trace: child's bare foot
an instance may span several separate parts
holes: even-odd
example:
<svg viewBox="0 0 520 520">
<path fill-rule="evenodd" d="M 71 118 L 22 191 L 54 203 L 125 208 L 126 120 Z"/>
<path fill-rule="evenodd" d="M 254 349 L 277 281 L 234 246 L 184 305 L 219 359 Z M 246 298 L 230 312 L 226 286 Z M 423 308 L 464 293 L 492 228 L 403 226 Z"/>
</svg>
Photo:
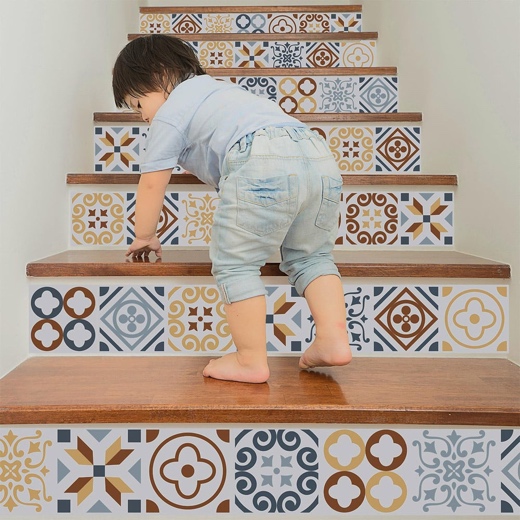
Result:
<svg viewBox="0 0 520 520">
<path fill-rule="evenodd" d="M 346 365 L 351 361 L 352 357 L 348 339 L 348 335 L 345 331 L 345 335 L 341 334 L 334 338 L 323 339 L 318 337 L 309 348 L 304 353 L 301 357 L 299 363 L 299 367 L 303 369 L 331 366 L 341 366 Z"/>
<path fill-rule="evenodd" d="M 263 361 L 246 362 L 235 352 L 226 355 L 220 358 L 211 360 L 203 371 L 203 376 L 217 379 L 241 382 L 254 383 L 263 383 L 267 381 L 270 375 L 269 368 L 267 364 L 267 360 Z"/>
</svg>

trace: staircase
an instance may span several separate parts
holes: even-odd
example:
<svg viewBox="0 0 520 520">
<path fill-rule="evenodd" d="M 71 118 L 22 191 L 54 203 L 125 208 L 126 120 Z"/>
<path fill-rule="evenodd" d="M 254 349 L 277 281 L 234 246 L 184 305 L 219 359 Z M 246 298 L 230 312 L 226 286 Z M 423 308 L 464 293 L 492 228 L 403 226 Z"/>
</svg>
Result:
<svg viewBox="0 0 520 520">
<path fill-rule="evenodd" d="M 267 291 L 267 335 L 272 377 L 266 385 L 249 385 L 202 378 L 207 358 L 233 349 L 216 286 L 211 277 L 208 249 L 217 194 L 179 167 L 172 174 L 157 234 L 166 248 L 162 261 L 126 261 L 123 252 L 133 239 L 135 193 L 148 127 L 136 113 L 94 113 L 94 171 L 67 175 L 70 192 L 70 250 L 27 265 L 30 293 L 30 357 L 0 381 L 0 511 L 7 516 L 49 517 L 109 513 L 118 516 L 152 513 L 205 518 L 282 513 L 324 518 L 346 513 L 362 519 L 386 514 L 394 517 L 519 515 L 520 511 L 520 369 L 509 360 L 509 265 L 457 252 L 455 232 L 456 174 L 421 172 L 422 113 L 399 113 L 397 68 L 377 66 L 377 33 L 362 32 L 361 6 L 314 6 L 296 7 L 208 7 L 140 8 L 140 33 L 128 35 L 130 40 L 154 32 L 176 33 L 191 44 L 209 73 L 272 100 L 325 137 L 337 159 L 344 181 L 335 258 L 343 277 L 350 338 L 355 359 L 350 366 L 299 372 L 296 360 L 312 341 L 314 326 L 308 309 L 281 274 L 275 257 L 262 269 Z"/>
</svg>

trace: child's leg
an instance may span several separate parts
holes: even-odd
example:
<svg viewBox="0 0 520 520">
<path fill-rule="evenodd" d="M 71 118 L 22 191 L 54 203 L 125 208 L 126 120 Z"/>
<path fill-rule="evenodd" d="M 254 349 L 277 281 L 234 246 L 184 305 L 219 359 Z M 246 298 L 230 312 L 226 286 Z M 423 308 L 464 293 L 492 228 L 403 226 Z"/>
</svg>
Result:
<svg viewBox="0 0 520 520">
<path fill-rule="evenodd" d="M 217 359 L 211 360 L 203 372 L 203 376 L 219 379 L 253 383 L 262 383 L 268 380 L 269 370 L 267 362 L 266 339 L 266 301 L 265 296 L 257 296 L 225 305 L 226 315 L 232 337 L 237 349 L 237 353 L 231 353 Z"/>
<path fill-rule="evenodd" d="M 304 296 L 307 301 L 316 326 L 316 339 L 301 357 L 299 365 L 303 369 L 322 366 L 339 366 L 348 364 L 352 358 L 346 326 L 346 310 L 341 279 L 335 275 L 324 275 L 313 280 L 305 289 Z"/>
</svg>

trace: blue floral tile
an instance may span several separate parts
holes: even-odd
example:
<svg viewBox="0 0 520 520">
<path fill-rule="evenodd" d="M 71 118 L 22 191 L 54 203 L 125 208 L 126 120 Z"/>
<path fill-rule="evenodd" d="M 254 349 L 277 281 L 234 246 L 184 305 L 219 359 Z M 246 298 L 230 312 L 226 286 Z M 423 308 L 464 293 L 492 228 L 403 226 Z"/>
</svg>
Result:
<svg viewBox="0 0 520 520">
<path fill-rule="evenodd" d="M 300 42 L 295 42 L 290 41 L 286 42 L 278 42 L 271 45 L 271 60 L 272 67 L 279 68 L 299 68 L 305 66 L 305 57 L 304 48 Z"/>
<path fill-rule="evenodd" d="M 371 317 L 372 311 L 374 304 L 374 298 L 372 292 L 371 287 L 366 287 L 350 285 L 343 287 L 345 299 L 347 318 L 347 328 L 349 336 L 349 341 L 352 352 L 361 352 L 365 353 L 373 351 L 373 332 L 374 326 Z"/>
<path fill-rule="evenodd" d="M 386 113 L 398 111 L 398 80 L 396 76 L 392 77 L 367 77 L 360 77 L 359 88 L 359 94 L 360 98 L 359 105 L 359 111 L 367 113 Z"/>
<path fill-rule="evenodd" d="M 116 351 L 125 352 L 164 351 L 165 331 L 165 294 L 164 287 L 142 287 L 100 286 L 100 348 L 101 352 Z"/>
<path fill-rule="evenodd" d="M 320 85 L 321 88 L 320 93 L 321 96 L 319 110 L 317 111 L 338 113 L 345 112 L 354 112 L 358 111 L 358 80 L 354 77 L 338 77 L 334 79 L 324 78 Z"/>
<path fill-rule="evenodd" d="M 520 430 L 506 429 L 501 431 L 501 441 L 500 445 L 501 453 L 502 474 L 501 491 L 501 513 L 512 513 L 520 516 Z"/>
<path fill-rule="evenodd" d="M 235 437 L 236 458 L 235 463 L 235 505 L 238 511 L 248 513 L 311 513 L 319 503 L 318 482 L 318 437 L 310 430 L 290 430 L 280 429 L 258 430 L 245 429 Z"/>
<path fill-rule="evenodd" d="M 265 76 L 251 77 L 245 76 L 237 79 L 237 84 L 246 90 L 261 97 L 264 97 L 272 101 L 277 101 L 277 79 L 272 77 Z"/>
<path fill-rule="evenodd" d="M 232 32 L 243 33 L 262 33 L 269 32 L 267 29 L 267 15 L 263 13 L 252 13 L 248 14 L 244 13 L 239 13 L 241 14 L 236 15 L 234 28 Z"/>
<path fill-rule="evenodd" d="M 424 513 L 444 515 L 455 514 L 473 515 L 498 513 L 500 485 L 500 460 L 498 453 L 500 430 L 464 430 L 449 431 L 435 430 L 426 430 L 411 443 L 409 456 L 414 460 L 416 479 L 411 481 L 411 497 Z"/>
</svg>

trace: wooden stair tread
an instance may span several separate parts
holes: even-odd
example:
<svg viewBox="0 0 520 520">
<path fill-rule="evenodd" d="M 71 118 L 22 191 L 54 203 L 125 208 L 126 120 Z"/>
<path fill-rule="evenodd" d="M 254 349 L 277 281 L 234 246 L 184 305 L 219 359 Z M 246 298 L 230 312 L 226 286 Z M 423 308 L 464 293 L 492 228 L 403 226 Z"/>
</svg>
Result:
<svg viewBox="0 0 520 520">
<path fill-rule="evenodd" d="M 392 113 L 324 113 L 302 114 L 289 114 L 300 121 L 308 123 L 339 123 L 343 122 L 354 123 L 362 122 L 373 123 L 395 123 L 418 122 L 422 122 L 422 113 L 411 113 L 396 112 Z M 127 111 L 125 112 L 97 112 L 93 114 L 93 122 L 99 122 L 124 123 L 145 123 L 139 113 Z"/>
<path fill-rule="evenodd" d="M 454 251 L 368 251 L 334 251 L 334 256 L 341 275 L 347 278 L 358 277 L 416 277 L 437 278 L 510 278 L 510 266 L 505 264 Z M 211 276 L 211 264 L 208 250 L 176 250 L 168 249 L 163 251 L 163 258 L 158 262 L 152 252 L 149 262 L 126 259 L 123 250 L 69 250 L 28 264 L 26 271 L 28 276 L 37 277 L 96 276 Z M 262 275 L 285 276 L 279 269 L 278 263 L 270 262 L 262 270 Z"/>
<path fill-rule="evenodd" d="M 139 7 L 140 14 L 173 14 L 214 13 L 241 13 L 247 10 L 247 13 L 275 13 L 286 12 L 295 13 L 299 12 L 304 13 L 338 12 L 362 12 L 362 5 L 300 5 L 290 6 L 284 6 L 185 6 L 180 6 L 176 7 L 170 6 L 166 7 Z"/>
<path fill-rule="evenodd" d="M 407 186 L 457 186 L 457 175 L 437 174 L 432 175 L 424 174 L 342 174 L 343 185 L 356 186 L 390 185 Z M 97 185 L 113 185 L 138 184 L 141 175 L 139 173 L 115 174 L 83 173 L 85 174 L 67 174 L 67 184 L 74 185 L 92 184 Z M 205 184 L 192 174 L 171 174 L 169 185 L 190 184 Z"/>
<path fill-rule="evenodd" d="M 164 36 L 176 37 L 186 41 L 233 41 L 237 40 L 244 41 L 323 41 L 342 41 L 377 40 L 378 36 L 378 32 L 363 32 L 351 31 L 353 32 L 303 33 L 199 33 L 194 34 L 162 33 Z M 128 35 L 128 42 L 140 38 L 152 35 L 147 33 L 133 33 Z"/>
<path fill-rule="evenodd" d="M 0 380 L 0 420 L 2 424 L 99 423 L 285 423 L 398 424 L 520 426 L 520 368 L 508 360 L 484 359 L 463 359 L 355 358 L 349 366 L 299 371 L 297 357 L 270 357 L 271 376 L 267 384 L 255 385 L 227 382 L 204 378 L 201 373 L 209 358 L 197 356 L 163 356 L 159 357 L 95 356 L 74 357 L 41 356 L 28 359 Z"/>
</svg>

